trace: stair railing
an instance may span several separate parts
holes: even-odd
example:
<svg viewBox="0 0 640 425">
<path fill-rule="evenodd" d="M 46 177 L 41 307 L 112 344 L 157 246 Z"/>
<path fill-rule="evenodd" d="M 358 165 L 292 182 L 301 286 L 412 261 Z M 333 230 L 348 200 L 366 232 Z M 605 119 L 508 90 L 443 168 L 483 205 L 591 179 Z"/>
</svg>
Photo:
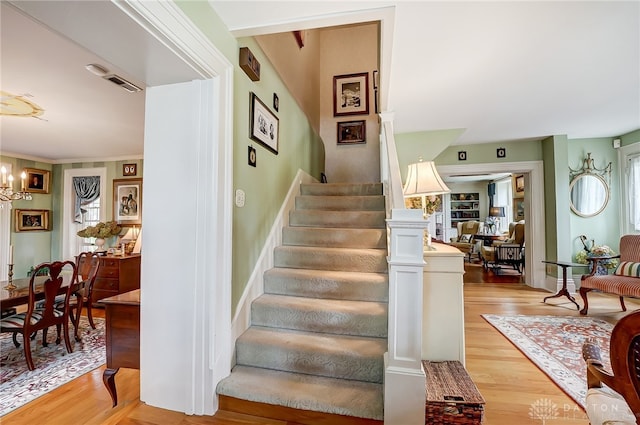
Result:
<svg viewBox="0 0 640 425">
<path fill-rule="evenodd" d="M 390 112 L 380 113 L 382 128 L 381 126 L 380 144 L 381 142 L 380 163 L 381 170 L 380 173 L 383 186 L 383 192 L 386 198 L 386 207 L 387 219 L 391 214 L 391 210 L 395 208 L 405 208 L 404 200 L 402 192 L 402 181 L 395 141 L 393 131 L 393 124 L 394 114 Z"/>
<path fill-rule="evenodd" d="M 389 289 L 388 314 L 388 350 L 385 354 L 384 403 L 384 422 L 390 424 L 416 425 L 424 424 L 425 412 L 425 376 L 421 361 L 422 353 L 423 289 L 424 260 L 423 255 L 423 235 L 427 224 L 420 209 L 406 209 L 402 192 L 401 176 L 393 132 L 393 113 L 381 113 L 381 152 L 380 156 L 381 176 L 386 203 L 388 238 Z"/>
</svg>

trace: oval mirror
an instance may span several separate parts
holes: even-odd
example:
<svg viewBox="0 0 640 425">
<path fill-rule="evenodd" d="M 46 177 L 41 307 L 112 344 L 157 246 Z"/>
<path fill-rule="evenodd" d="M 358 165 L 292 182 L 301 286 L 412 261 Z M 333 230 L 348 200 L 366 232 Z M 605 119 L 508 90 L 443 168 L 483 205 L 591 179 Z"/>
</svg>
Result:
<svg viewBox="0 0 640 425">
<path fill-rule="evenodd" d="M 570 184 L 570 206 L 572 211 L 576 214 L 583 217 L 592 217 L 602 212 L 606 206 L 609 200 L 609 189 L 605 180 L 601 177 L 597 175 L 589 173 L 584 173 L 575 177 Z"/>
</svg>

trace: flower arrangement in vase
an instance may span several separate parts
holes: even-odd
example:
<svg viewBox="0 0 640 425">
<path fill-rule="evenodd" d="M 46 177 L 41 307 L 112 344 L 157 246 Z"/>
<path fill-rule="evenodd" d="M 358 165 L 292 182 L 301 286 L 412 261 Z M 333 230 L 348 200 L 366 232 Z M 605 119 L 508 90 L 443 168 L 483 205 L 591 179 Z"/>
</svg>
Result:
<svg viewBox="0 0 640 425">
<path fill-rule="evenodd" d="M 610 257 L 617 255 L 608 245 L 596 245 L 592 239 L 591 243 L 591 247 L 588 247 L 586 243 L 586 237 L 582 236 L 580 238 L 582 242 L 584 249 L 577 253 L 575 257 L 577 263 L 584 264 L 589 264 L 589 258 Z M 607 270 L 616 268 L 618 264 L 618 260 L 614 258 L 608 258 L 597 262 L 597 267 L 596 274 L 608 274 Z"/>
<path fill-rule="evenodd" d="M 108 222 L 99 222 L 94 226 L 90 226 L 77 232 L 78 236 L 87 238 L 88 237 L 92 237 L 96 238 L 96 242 L 95 242 L 98 247 L 98 251 L 104 251 L 105 238 L 119 235 L 122 231 L 122 227 L 118 225 L 116 221 L 110 221 Z"/>
</svg>

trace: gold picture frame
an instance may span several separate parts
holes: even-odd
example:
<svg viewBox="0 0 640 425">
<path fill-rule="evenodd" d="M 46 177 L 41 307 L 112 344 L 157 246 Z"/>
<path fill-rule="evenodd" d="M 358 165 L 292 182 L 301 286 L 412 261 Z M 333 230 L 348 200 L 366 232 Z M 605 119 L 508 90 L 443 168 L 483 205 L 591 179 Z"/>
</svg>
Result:
<svg viewBox="0 0 640 425">
<path fill-rule="evenodd" d="M 25 168 L 26 178 L 26 190 L 31 193 L 49 194 L 50 190 L 50 171 L 46 170 L 30 168 Z"/>
<path fill-rule="evenodd" d="M 40 209 L 16 209 L 14 213 L 15 229 L 16 232 L 34 231 L 49 231 L 50 215 L 50 210 Z"/>
</svg>

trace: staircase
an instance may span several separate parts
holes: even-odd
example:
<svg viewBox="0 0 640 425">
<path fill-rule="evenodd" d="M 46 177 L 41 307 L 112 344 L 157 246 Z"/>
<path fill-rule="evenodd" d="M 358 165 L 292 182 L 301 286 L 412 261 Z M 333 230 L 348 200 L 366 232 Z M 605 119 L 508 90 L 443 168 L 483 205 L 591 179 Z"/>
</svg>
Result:
<svg viewBox="0 0 640 425">
<path fill-rule="evenodd" d="M 381 184 L 303 184 L 289 219 L 289 227 L 283 228 L 283 244 L 274 250 L 274 267 L 264 274 L 264 294 L 254 301 L 251 308 L 251 326 L 236 341 L 236 364 L 230 376 L 219 382 L 220 408 L 303 423 L 318 423 L 320 415 L 326 415 L 322 420 L 333 424 L 378 423 L 383 420 L 383 356 L 387 349 L 387 311 L 388 287 L 385 210 Z"/>
</svg>

